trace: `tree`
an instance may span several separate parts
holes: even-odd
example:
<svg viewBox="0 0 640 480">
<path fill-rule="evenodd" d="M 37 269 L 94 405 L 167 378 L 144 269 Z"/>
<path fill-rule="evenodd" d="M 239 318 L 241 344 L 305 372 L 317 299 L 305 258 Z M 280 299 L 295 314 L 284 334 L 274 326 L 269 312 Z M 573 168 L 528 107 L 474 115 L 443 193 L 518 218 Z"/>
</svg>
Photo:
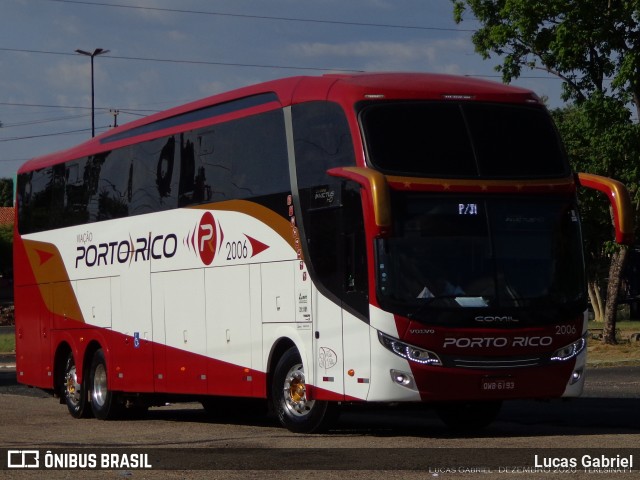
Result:
<svg viewBox="0 0 640 480">
<path fill-rule="evenodd" d="M 13 273 L 13 260 L 12 256 L 13 234 L 13 225 L 0 225 L 0 272 L 3 278 L 10 278 Z"/>
<path fill-rule="evenodd" d="M 587 169 L 591 172 L 610 177 L 616 177 L 630 187 L 631 194 L 635 201 L 636 226 L 638 223 L 640 170 L 635 164 L 640 156 L 640 126 L 631 121 L 629 110 L 623 102 L 600 94 L 595 94 L 578 106 L 574 105 L 552 111 L 574 169 Z M 608 202 L 604 201 L 601 194 L 585 189 L 579 191 L 587 263 L 588 293 L 597 319 L 604 320 L 605 337 L 615 339 L 615 317 L 620 277 L 628 249 L 619 247 L 612 240 L 612 220 Z M 607 303 L 602 301 L 601 288 L 608 278 Z"/>
<path fill-rule="evenodd" d="M 555 115 L 565 139 L 576 169 L 611 176 L 625 182 L 630 189 L 635 206 L 640 198 L 637 142 L 638 126 L 630 121 L 629 104 L 640 117 L 640 6 L 638 0 L 548 0 L 544 1 L 518 0 L 453 0 L 455 22 L 462 22 L 466 11 L 470 10 L 483 26 L 472 35 L 476 51 L 486 59 L 492 54 L 500 55 L 501 64 L 496 67 L 506 83 L 520 76 L 523 69 L 542 69 L 562 79 L 564 100 L 573 102 L 573 106 Z M 607 217 L 597 205 L 595 197 L 583 196 L 583 216 L 597 215 L 592 228 L 587 226 L 587 259 L 591 261 L 589 270 L 592 277 L 604 258 L 609 258 L 609 287 L 607 291 L 604 318 L 605 322 L 604 343 L 615 343 L 615 318 L 620 277 L 627 254 L 626 247 L 613 248 L 611 242 L 606 241 L 598 234 L 611 229 L 596 228 Z"/>
<path fill-rule="evenodd" d="M 8 225 L 0 225 L 0 272 L 3 278 L 11 277 L 13 273 L 13 258 L 12 254 L 13 236 L 13 224 Z M 0 179 L 0 207 L 9 207 L 13 206 L 13 181 L 10 179 Z"/>
<path fill-rule="evenodd" d="M 523 68 L 542 69 L 563 79 L 564 100 L 572 99 L 579 103 L 587 99 L 596 92 L 632 101 L 640 114 L 640 7 L 637 0 L 547 0 L 543 1 L 519 0 L 453 0 L 455 22 L 462 22 L 465 11 L 469 8 L 483 25 L 472 37 L 477 51 L 486 59 L 492 52 L 502 56 L 502 64 L 497 67 L 506 83 L 520 76 Z"/>
<path fill-rule="evenodd" d="M 13 206 L 13 180 L 5 178 L 0 178 L 0 206 L 5 207 L 9 207 Z"/>
</svg>

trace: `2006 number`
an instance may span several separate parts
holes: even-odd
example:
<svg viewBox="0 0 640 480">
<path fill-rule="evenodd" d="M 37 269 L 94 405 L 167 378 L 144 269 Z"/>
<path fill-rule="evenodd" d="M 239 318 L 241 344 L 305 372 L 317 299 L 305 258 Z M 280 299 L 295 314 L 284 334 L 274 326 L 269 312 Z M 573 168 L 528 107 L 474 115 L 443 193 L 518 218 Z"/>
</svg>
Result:
<svg viewBox="0 0 640 480">
<path fill-rule="evenodd" d="M 227 250 L 227 260 L 246 259 L 249 255 L 247 241 L 226 242 L 225 246 Z"/>
<path fill-rule="evenodd" d="M 555 328 L 556 332 L 554 333 L 557 335 L 572 335 L 576 334 L 577 330 L 576 326 L 574 325 L 556 325 Z"/>
</svg>

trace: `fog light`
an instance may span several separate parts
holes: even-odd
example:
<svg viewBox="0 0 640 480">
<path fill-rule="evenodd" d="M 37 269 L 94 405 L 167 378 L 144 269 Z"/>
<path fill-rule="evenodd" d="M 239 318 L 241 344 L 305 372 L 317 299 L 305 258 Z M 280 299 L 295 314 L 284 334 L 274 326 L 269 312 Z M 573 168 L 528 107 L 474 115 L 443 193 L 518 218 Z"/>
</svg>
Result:
<svg viewBox="0 0 640 480">
<path fill-rule="evenodd" d="M 390 373 L 391 377 L 394 383 L 404 387 L 409 388 L 413 390 L 417 390 L 414 378 L 410 373 L 399 371 L 391 368 Z"/>
<path fill-rule="evenodd" d="M 576 383 L 581 379 L 583 374 L 583 370 L 581 369 L 577 369 L 579 370 L 575 370 L 572 374 L 569 384 L 572 385 Z"/>
</svg>

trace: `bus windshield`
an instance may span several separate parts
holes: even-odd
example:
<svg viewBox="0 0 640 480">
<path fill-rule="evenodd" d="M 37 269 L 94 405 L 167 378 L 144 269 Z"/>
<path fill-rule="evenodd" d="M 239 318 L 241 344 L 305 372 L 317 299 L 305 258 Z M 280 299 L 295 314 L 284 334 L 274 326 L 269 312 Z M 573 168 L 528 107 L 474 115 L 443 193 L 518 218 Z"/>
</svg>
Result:
<svg viewBox="0 0 640 480">
<path fill-rule="evenodd" d="M 399 313 L 447 308 L 486 308 L 585 307 L 584 272 L 578 213 L 573 200 L 565 197 L 554 198 L 462 196 L 430 196 L 425 194 L 394 192 L 392 197 L 394 216 L 392 237 L 377 241 L 377 268 L 378 294 L 382 305 Z"/>
<path fill-rule="evenodd" d="M 484 103 L 407 101 L 403 102 L 385 102 L 366 105 L 361 109 L 360 118 L 366 142 L 368 159 L 375 168 L 386 174 L 439 177 L 473 178 L 554 178 L 569 175 L 569 168 L 558 136 L 548 113 L 539 105 L 511 105 Z"/>
</svg>

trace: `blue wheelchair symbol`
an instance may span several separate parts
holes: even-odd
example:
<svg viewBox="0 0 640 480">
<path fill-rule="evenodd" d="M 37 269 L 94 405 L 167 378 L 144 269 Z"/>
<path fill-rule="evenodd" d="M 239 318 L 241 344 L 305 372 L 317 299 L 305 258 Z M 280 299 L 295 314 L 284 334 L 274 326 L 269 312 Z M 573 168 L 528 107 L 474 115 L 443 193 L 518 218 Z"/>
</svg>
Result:
<svg viewBox="0 0 640 480">
<path fill-rule="evenodd" d="M 140 336 L 139 332 L 134 332 L 134 348 L 139 348 L 140 346 Z"/>
</svg>

